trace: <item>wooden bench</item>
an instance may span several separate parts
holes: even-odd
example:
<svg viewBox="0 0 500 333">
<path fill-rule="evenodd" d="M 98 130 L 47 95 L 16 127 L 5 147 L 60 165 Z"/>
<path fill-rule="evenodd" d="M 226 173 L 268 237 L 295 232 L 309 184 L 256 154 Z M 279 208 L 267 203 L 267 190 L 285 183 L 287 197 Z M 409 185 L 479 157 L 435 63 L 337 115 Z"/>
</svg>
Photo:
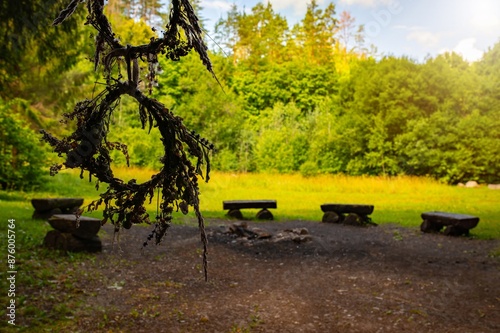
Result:
<svg viewBox="0 0 500 333">
<path fill-rule="evenodd" d="M 244 217 L 239 209 L 248 209 L 252 208 L 261 210 L 256 214 L 257 219 L 273 220 L 273 214 L 267 209 L 277 208 L 277 200 L 234 200 L 232 201 L 223 201 L 223 209 L 228 211 L 227 215 L 233 218 L 241 219 Z"/>
<path fill-rule="evenodd" d="M 470 229 L 476 227 L 479 222 L 479 218 L 474 216 L 468 215 L 435 211 L 427 212 L 421 214 L 423 221 L 420 227 L 421 231 L 427 233 L 436 232 L 440 232 L 443 227 L 446 227 L 443 234 L 453 236 L 468 235 Z"/>
<path fill-rule="evenodd" d="M 35 198 L 30 201 L 35 209 L 35 211 L 32 217 L 34 219 L 46 219 L 53 215 L 58 214 L 70 214 L 75 213 L 84 202 L 84 198 Z"/>
<path fill-rule="evenodd" d="M 50 230 L 46 235 L 44 239 L 43 245 L 48 248 L 73 252 L 87 251 L 88 252 L 100 252 L 102 249 L 102 244 L 100 239 L 97 235 L 101 227 L 101 220 L 95 218 L 80 216 L 78 220 L 74 214 L 63 214 L 59 215 L 53 215 L 47 220 L 54 230 Z"/>
<path fill-rule="evenodd" d="M 350 225 L 363 225 L 367 224 L 376 225 L 371 219 L 368 215 L 372 213 L 374 209 L 374 205 L 346 204 L 339 204 L 330 203 L 321 205 L 321 209 L 324 213 L 322 220 L 322 222 L 329 223 L 342 223 Z"/>
</svg>

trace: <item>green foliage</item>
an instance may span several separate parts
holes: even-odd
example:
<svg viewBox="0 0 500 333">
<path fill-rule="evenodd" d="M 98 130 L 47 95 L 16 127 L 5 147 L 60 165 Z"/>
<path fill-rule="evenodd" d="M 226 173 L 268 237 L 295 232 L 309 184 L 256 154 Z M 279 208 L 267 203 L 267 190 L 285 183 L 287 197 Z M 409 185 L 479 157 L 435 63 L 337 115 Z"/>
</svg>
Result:
<svg viewBox="0 0 500 333">
<path fill-rule="evenodd" d="M 259 119 L 262 123 L 258 124 L 260 128 L 258 137 L 255 144 L 254 151 L 254 156 L 258 171 L 266 171 L 289 172 L 298 171 L 301 165 L 305 161 L 309 144 L 306 136 L 303 130 L 305 125 L 301 122 L 301 111 L 293 104 L 284 105 L 278 102 L 272 110 L 265 110 Z"/>
<path fill-rule="evenodd" d="M 34 131 L 29 128 L 19 115 L 20 111 L 24 111 L 24 113 L 30 113 L 30 107 L 26 101 L 17 99 L 6 102 L 0 99 L 0 184 L 3 189 L 13 189 L 32 188 L 40 184 L 41 178 L 41 168 L 45 159 L 45 153 L 41 147 Z"/>
<path fill-rule="evenodd" d="M 386 57 L 379 60 L 369 57 L 362 27 L 356 25 L 348 13 L 337 15 L 334 3 L 319 6 L 317 1 L 310 1 L 302 19 L 291 28 L 285 18 L 275 12 L 271 3 L 259 3 L 249 10 L 243 10 L 234 5 L 227 15 L 217 23 L 214 39 L 219 45 L 210 56 L 219 82 L 214 81 L 194 53 L 173 62 L 168 57 L 160 56 L 159 63 L 163 73 L 157 75 L 158 86 L 152 96 L 182 117 L 187 127 L 208 138 L 215 146 L 212 156 L 213 168 L 226 171 L 252 171 L 301 172 L 305 175 L 320 173 L 342 173 L 354 175 L 406 175 L 430 176 L 445 182 L 456 183 L 473 179 L 481 182 L 500 183 L 499 147 L 500 92 L 500 42 L 493 46 L 480 61 L 470 64 L 456 53 L 446 53 L 419 63 L 405 57 Z M 92 54 L 87 43 L 83 42 L 89 31 L 77 29 L 81 37 L 73 40 L 67 45 L 79 45 L 78 63 L 63 75 L 50 76 L 46 73 L 29 81 L 24 74 L 19 76 L 17 89 L 38 109 L 22 115 L 32 126 L 43 127 L 65 134 L 54 116 L 71 109 L 76 95 L 90 95 L 104 81 L 92 72 L 92 66 L 85 58 Z M 122 141 L 128 145 L 133 165 L 158 168 L 158 133 L 153 129 L 150 135 L 144 135 L 134 99 L 123 99 L 112 118 L 111 135 L 113 141 Z M 150 27 L 153 23 L 132 6 L 132 1 L 109 1 L 106 12 L 113 13 L 112 25 L 121 42 L 133 44 L 147 43 L 154 33 Z M 146 63 L 139 60 L 142 84 L 147 81 Z M 125 161 L 121 154 L 113 152 L 114 164 L 123 165 Z M 58 36 L 57 43 L 62 43 L 75 34 L 76 30 L 72 34 Z M 60 60 L 54 59 L 47 64 L 47 68 L 58 68 Z M 156 1 L 144 1 L 145 8 L 156 8 Z M 72 64 L 68 63 L 61 67 L 67 69 Z M 195 1 L 195 10 L 201 2 Z M 44 64 L 36 62 L 37 69 Z"/>
</svg>

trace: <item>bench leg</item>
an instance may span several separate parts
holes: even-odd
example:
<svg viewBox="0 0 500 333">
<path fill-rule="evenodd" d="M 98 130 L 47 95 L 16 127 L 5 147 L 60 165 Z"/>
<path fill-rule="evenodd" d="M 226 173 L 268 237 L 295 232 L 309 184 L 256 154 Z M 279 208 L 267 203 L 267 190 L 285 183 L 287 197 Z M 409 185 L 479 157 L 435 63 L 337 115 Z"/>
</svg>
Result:
<svg viewBox="0 0 500 333">
<path fill-rule="evenodd" d="M 238 209 L 231 209 L 233 210 L 229 210 L 227 214 L 229 217 L 237 219 L 243 219 L 243 217 L 241 211 Z"/>
<path fill-rule="evenodd" d="M 448 226 L 447 226 L 443 233 L 446 235 L 451 236 L 456 236 L 467 235 L 469 234 L 469 230 L 458 227 L 456 226 L 450 225 Z"/>
<path fill-rule="evenodd" d="M 257 219 L 264 220 L 273 220 L 273 216 L 271 212 L 265 208 L 261 210 L 256 214 Z"/>
<path fill-rule="evenodd" d="M 339 214 L 336 213 L 332 211 L 328 211 L 324 213 L 322 220 L 323 223 L 340 223 L 340 219 Z"/>
<path fill-rule="evenodd" d="M 358 214 L 354 213 L 349 213 L 345 218 L 343 222 L 346 225 L 358 226 L 362 226 L 363 225 L 363 221 L 361 217 Z"/>
<path fill-rule="evenodd" d="M 421 225 L 420 228 L 422 232 L 426 233 L 430 233 L 439 232 L 442 228 L 442 226 L 438 224 L 434 223 L 429 220 L 424 220 Z"/>
</svg>

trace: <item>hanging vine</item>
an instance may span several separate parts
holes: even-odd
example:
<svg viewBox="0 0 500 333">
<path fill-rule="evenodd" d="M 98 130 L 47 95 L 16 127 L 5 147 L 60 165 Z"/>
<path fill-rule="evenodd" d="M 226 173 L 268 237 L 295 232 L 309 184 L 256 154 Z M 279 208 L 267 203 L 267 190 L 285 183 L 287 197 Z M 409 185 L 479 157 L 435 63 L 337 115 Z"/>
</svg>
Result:
<svg viewBox="0 0 500 333">
<path fill-rule="evenodd" d="M 42 140 L 47 141 L 64 161 L 51 167 L 52 176 L 64 167 L 81 169 L 81 178 L 85 170 L 89 172 L 89 181 L 96 177 L 99 183 L 107 183 L 107 190 L 87 207 L 87 211 L 94 211 L 103 206 L 103 224 L 110 221 L 115 227 L 115 231 L 141 223 L 152 223 L 145 208 L 146 201 L 152 202 L 156 188 L 161 196 L 158 214 L 154 221 L 154 228 L 143 246 L 153 239 L 157 245 L 162 241 L 171 223 L 174 210 L 187 214 L 189 205 L 193 207 L 198 222 L 203 248 L 203 262 L 205 278 L 207 280 L 207 240 L 204 227 L 204 220 L 200 211 L 198 177 L 205 173 L 205 180 L 209 181 L 210 165 L 208 153 L 214 146 L 196 133 L 187 129 L 181 119 L 156 100 L 147 96 L 142 90 L 147 89 L 151 93 L 159 69 L 157 56 L 161 55 L 175 61 L 186 55 L 193 49 L 198 53 L 202 62 L 217 81 L 202 36 L 202 30 L 189 0 L 172 0 L 169 21 L 160 38 L 153 37 L 148 44 L 134 46 L 121 44 L 104 13 L 104 0 L 73 0 L 54 21 L 53 25 L 59 25 L 70 16 L 82 2 L 86 2 L 88 14 L 86 23 L 96 29 L 94 61 L 95 70 L 102 69 L 107 88 L 93 98 L 78 102 L 73 111 L 64 115 L 66 121 L 76 121 L 76 130 L 66 138 L 58 139 L 42 129 Z M 162 168 L 146 182 L 139 184 L 133 180 L 126 182 L 114 176 L 111 166 L 110 150 L 118 150 L 124 154 L 128 165 L 129 159 L 126 145 L 118 142 L 110 142 L 107 138 L 112 113 L 124 94 L 131 96 L 138 102 L 138 113 L 143 129 L 156 127 L 161 134 L 163 147 Z M 141 84 L 139 61 L 147 62 L 146 84 Z M 120 70 L 123 66 L 126 71 L 123 75 Z"/>
</svg>

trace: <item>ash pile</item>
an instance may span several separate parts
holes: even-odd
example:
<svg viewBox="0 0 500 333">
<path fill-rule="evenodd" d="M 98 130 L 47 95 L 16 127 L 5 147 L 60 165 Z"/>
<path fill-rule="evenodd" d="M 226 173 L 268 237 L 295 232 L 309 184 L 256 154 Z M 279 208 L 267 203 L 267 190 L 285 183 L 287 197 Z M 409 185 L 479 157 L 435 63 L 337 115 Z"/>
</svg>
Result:
<svg viewBox="0 0 500 333">
<path fill-rule="evenodd" d="M 209 237 L 232 244 L 240 244 L 244 246 L 252 246 L 257 244 L 270 243 L 279 243 L 286 242 L 303 243 L 311 241 L 312 237 L 307 228 L 300 228 L 286 229 L 279 231 L 274 234 L 261 228 L 255 227 L 249 227 L 246 222 L 237 222 L 227 226 L 221 226 L 216 230 L 209 232 Z"/>
</svg>

